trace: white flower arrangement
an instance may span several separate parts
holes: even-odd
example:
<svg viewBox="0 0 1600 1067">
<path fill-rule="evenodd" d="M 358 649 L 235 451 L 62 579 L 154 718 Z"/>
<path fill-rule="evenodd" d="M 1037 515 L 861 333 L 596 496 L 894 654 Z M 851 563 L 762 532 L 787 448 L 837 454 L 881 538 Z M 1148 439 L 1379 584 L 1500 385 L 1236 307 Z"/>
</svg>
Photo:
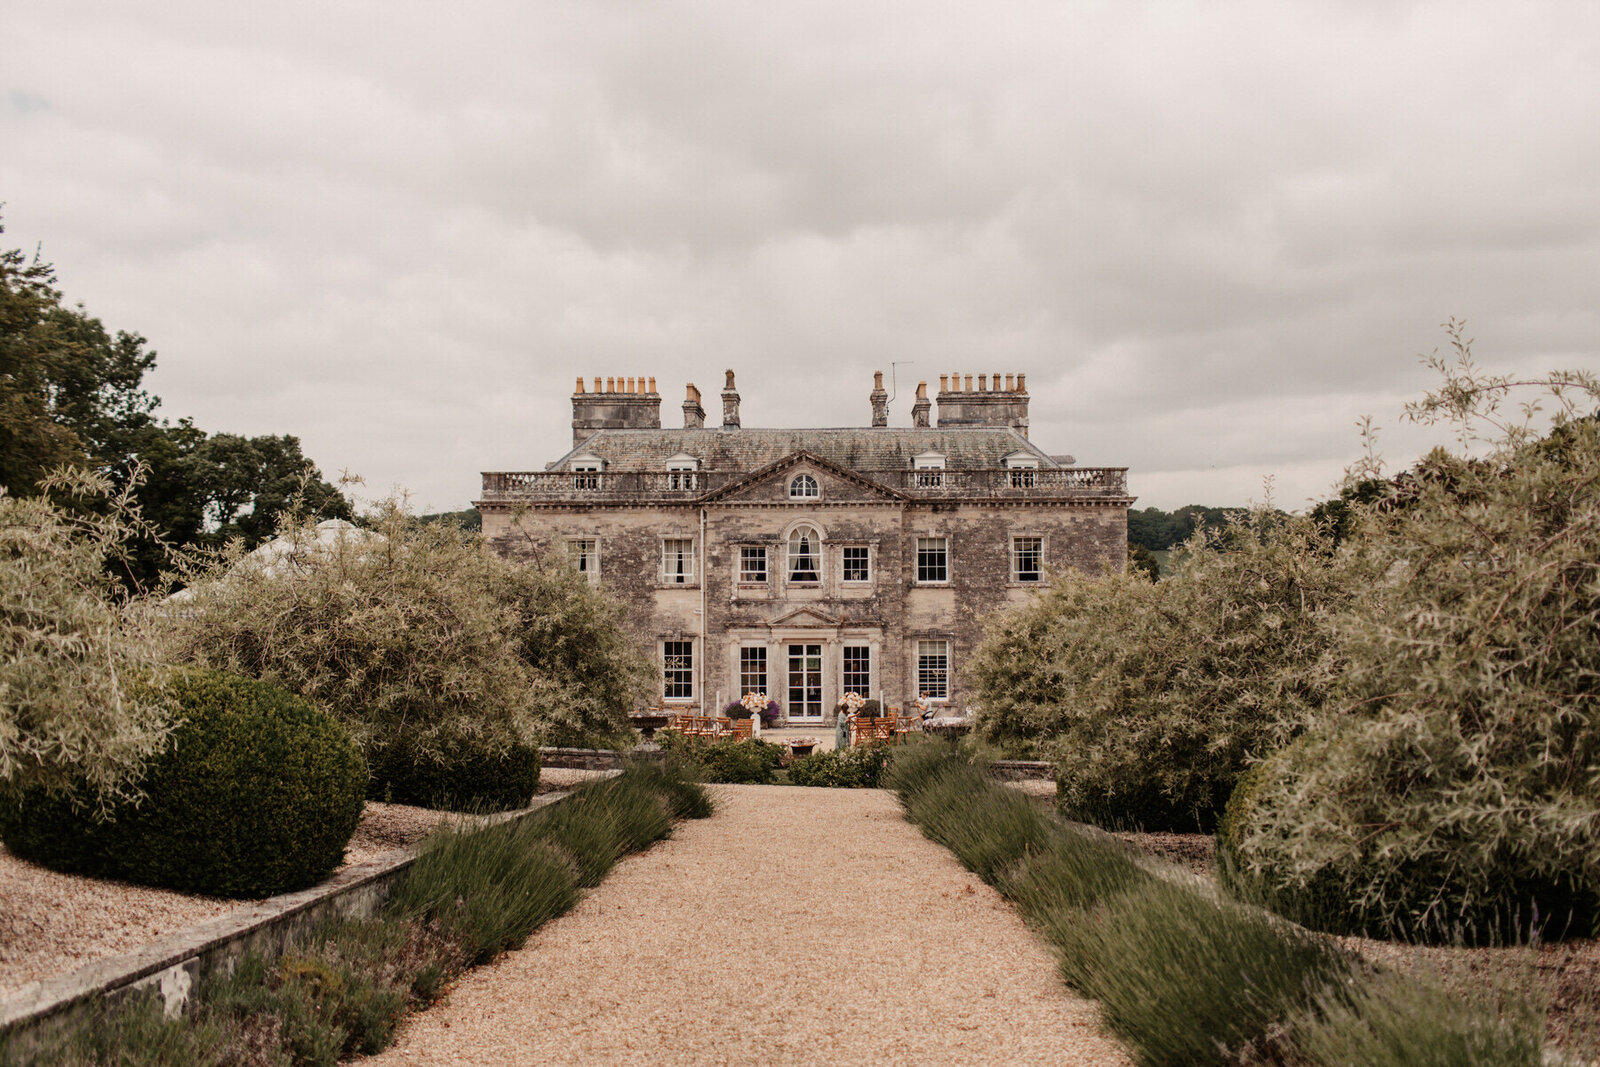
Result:
<svg viewBox="0 0 1600 1067">
<path fill-rule="evenodd" d="M 866 702 L 865 698 L 853 692 L 848 692 L 843 695 L 842 702 L 848 715 L 852 717 L 856 715 Z"/>
<path fill-rule="evenodd" d="M 742 696 L 740 703 L 754 715 L 759 714 L 766 710 L 769 702 L 767 695 L 763 692 L 748 692 Z"/>
</svg>

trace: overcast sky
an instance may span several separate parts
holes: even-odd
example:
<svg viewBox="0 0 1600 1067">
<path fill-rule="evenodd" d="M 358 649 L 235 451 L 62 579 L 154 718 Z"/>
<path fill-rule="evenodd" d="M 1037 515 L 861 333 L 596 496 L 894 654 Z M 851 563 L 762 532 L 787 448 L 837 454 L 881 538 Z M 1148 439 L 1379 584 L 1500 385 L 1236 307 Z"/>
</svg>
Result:
<svg viewBox="0 0 1600 1067">
<path fill-rule="evenodd" d="M 955 371 L 1028 374 L 1033 441 L 1088 465 L 1126 465 L 1141 507 L 1245 503 L 1271 474 L 1282 507 L 1324 496 L 1359 450 L 1355 420 L 1374 415 L 1388 461 L 1403 466 L 1424 443 L 1397 415 L 1431 381 L 1416 356 L 1446 344 L 1440 322 L 1465 317 L 1483 365 L 1506 373 L 1600 364 L 1600 4 L 1476 3 L 889 3 L 412 3 L 55 2 L 0 11 L 0 189 L 8 247 L 42 247 L 67 295 L 114 328 L 142 332 L 160 356 L 150 384 L 167 414 L 215 431 L 296 434 L 325 473 L 360 472 L 375 495 L 404 485 L 424 510 L 466 507 L 483 471 L 539 469 L 568 449 L 574 376 L 655 376 L 666 426 L 679 426 L 684 382 L 699 384 L 716 419 L 723 369 L 737 371 L 745 426 L 867 425 L 872 371 L 894 372 L 891 425 L 908 425 L 915 381 Z"/>
</svg>

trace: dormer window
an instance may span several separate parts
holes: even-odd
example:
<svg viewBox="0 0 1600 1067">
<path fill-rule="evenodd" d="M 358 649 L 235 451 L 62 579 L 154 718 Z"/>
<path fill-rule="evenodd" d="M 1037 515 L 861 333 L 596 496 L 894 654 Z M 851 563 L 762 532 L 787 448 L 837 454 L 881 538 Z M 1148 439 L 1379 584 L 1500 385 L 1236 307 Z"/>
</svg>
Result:
<svg viewBox="0 0 1600 1067">
<path fill-rule="evenodd" d="M 1006 456 L 1004 462 L 1009 473 L 1007 482 L 1011 488 L 1034 488 L 1038 482 L 1037 472 L 1039 467 L 1039 459 L 1030 453 L 1018 452 Z"/>
<path fill-rule="evenodd" d="M 915 484 L 917 488 L 941 488 L 944 484 L 944 471 L 946 457 L 942 453 L 930 451 L 915 456 L 913 460 L 915 476 Z"/>
<path fill-rule="evenodd" d="M 601 486 L 601 472 L 605 462 L 598 457 L 591 455 L 581 455 L 570 460 L 569 468 L 574 474 L 574 488 L 581 490 L 598 490 Z"/>
<path fill-rule="evenodd" d="M 802 473 L 793 478 L 789 484 L 788 494 L 790 499 L 817 499 L 820 495 L 820 488 L 816 478 L 809 474 Z"/>
<path fill-rule="evenodd" d="M 667 484 L 669 490 L 693 490 L 698 488 L 698 472 L 700 464 L 697 458 L 684 454 L 679 454 L 668 459 L 666 465 L 668 473 Z"/>
<path fill-rule="evenodd" d="M 790 533 L 788 541 L 788 581 L 793 584 L 816 584 L 820 582 L 821 539 L 815 527 L 801 524 Z"/>
</svg>

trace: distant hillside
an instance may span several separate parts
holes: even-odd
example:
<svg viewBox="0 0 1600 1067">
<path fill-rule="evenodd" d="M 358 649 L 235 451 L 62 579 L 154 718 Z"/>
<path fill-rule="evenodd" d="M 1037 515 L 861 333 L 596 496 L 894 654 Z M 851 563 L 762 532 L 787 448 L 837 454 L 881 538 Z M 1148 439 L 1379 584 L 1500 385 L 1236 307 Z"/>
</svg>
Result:
<svg viewBox="0 0 1600 1067">
<path fill-rule="evenodd" d="M 481 514 L 474 508 L 469 508 L 464 510 L 420 515 L 420 521 L 427 522 L 454 525 L 464 530 L 477 532 L 481 531 Z"/>
<path fill-rule="evenodd" d="M 1180 508 L 1172 513 L 1153 507 L 1130 511 L 1128 521 L 1128 538 L 1130 545 L 1138 545 L 1152 552 L 1160 552 L 1181 544 L 1194 533 L 1197 521 L 1214 530 L 1223 527 L 1225 512 L 1239 509 L 1235 507 L 1213 507 L 1191 504 Z"/>
</svg>

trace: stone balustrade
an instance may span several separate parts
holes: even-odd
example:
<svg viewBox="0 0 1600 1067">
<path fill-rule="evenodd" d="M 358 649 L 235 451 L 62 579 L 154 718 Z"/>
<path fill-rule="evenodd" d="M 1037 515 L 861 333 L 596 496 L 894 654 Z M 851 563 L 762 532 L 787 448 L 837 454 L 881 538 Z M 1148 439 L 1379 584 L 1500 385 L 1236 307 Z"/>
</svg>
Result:
<svg viewBox="0 0 1600 1067">
<path fill-rule="evenodd" d="M 541 471 L 533 472 L 483 472 L 482 501 L 491 503 L 604 501 L 609 502 L 635 502 L 643 500 L 692 500 L 744 477 L 744 472 L 694 471 L 608 472 L 603 471 Z M 1041 499 L 1122 497 L 1127 495 L 1126 467 L 1075 467 L 1042 469 L 932 470 L 865 472 L 865 476 L 914 498 L 1005 499 Z"/>
</svg>

